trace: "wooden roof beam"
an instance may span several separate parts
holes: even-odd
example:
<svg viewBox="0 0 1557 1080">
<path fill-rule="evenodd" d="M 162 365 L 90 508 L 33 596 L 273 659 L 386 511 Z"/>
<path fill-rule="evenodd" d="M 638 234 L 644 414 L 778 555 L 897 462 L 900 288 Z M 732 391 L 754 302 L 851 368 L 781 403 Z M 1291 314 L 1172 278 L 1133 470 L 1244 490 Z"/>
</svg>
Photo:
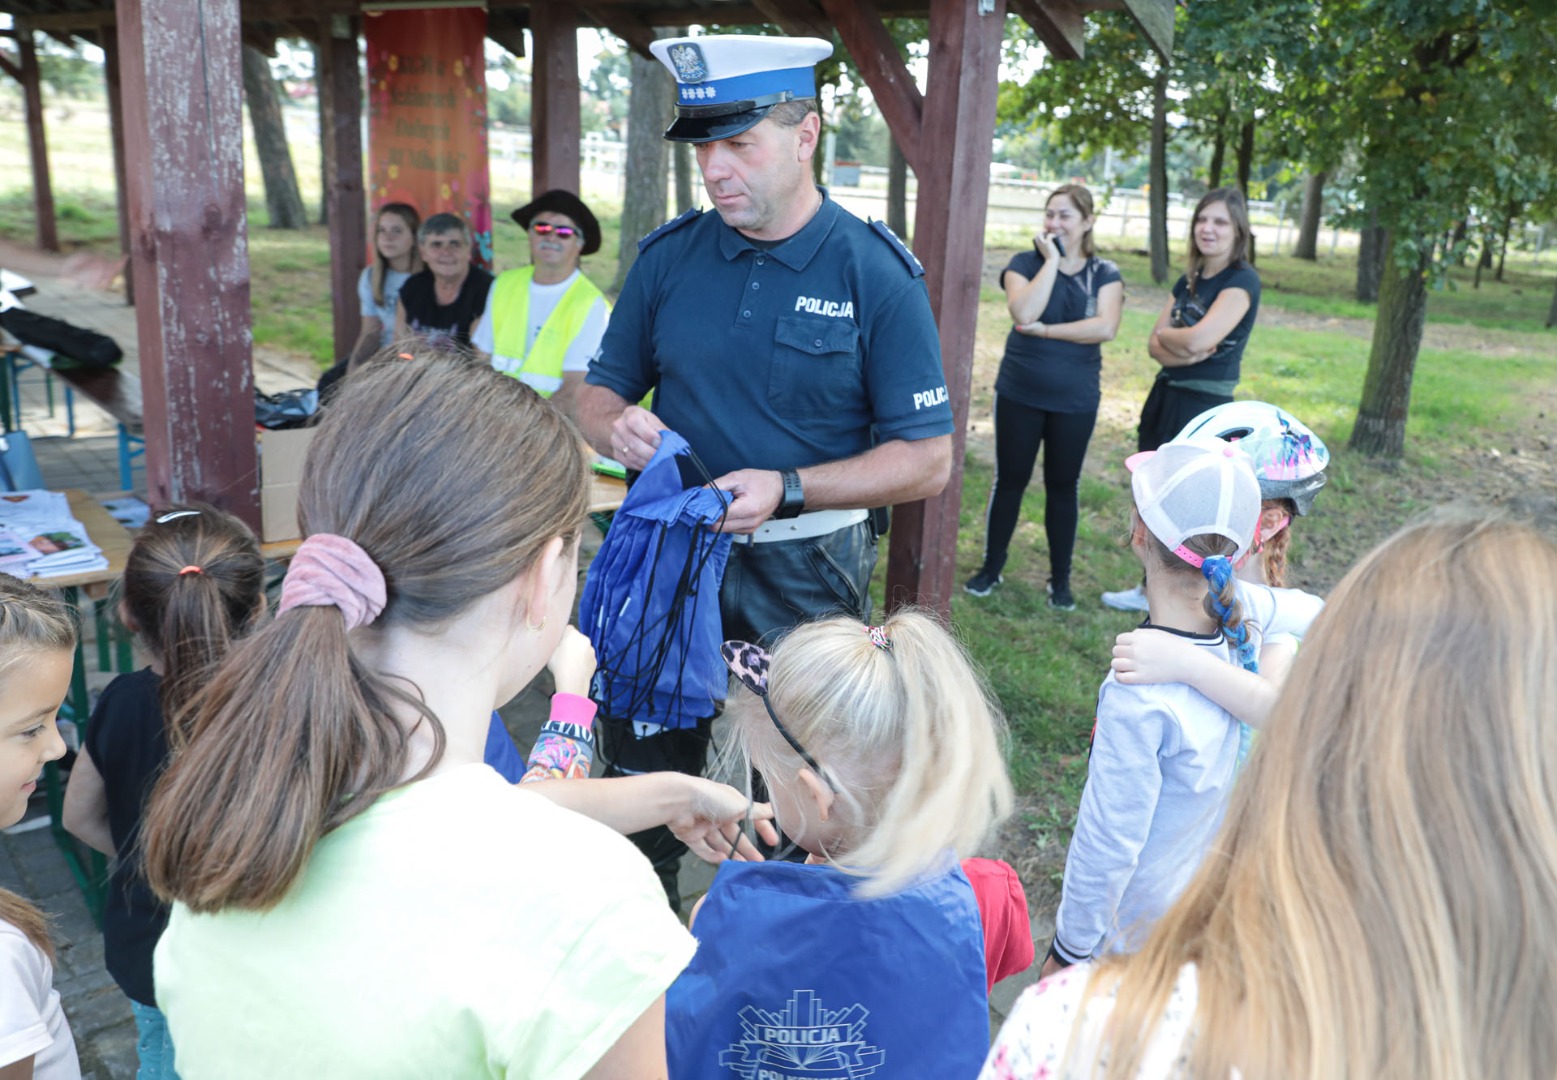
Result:
<svg viewBox="0 0 1557 1080">
<path fill-rule="evenodd" d="M 1083 58 L 1085 24 L 1083 12 L 1073 0 L 1007 0 L 1010 10 L 1021 17 L 1037 34 L 1050 53 L 1058 60 L 1078 60 Z"/>
<path fill-rule="evenodd" d="M 521 58 L 526 55 L 526 47 L 524 33 L 525 26 L 510 14 L 498 12 L 489 12 L 487 28 L 487 37 L 501 46 L 514 56 Z"/>
<path fill-rule="evenodd" d="M 648 46 L 655 38 L 654 28 L 630 10 L 620 9 L 597 3 L 583 3 L 578 6 L 585 18 L 599 27 L 607 30 L 623 41 L 630 48 L 646 60 L 656 60 Z"/>
<path fill-rule="evenodd" d="M 55 12 L 27 16 L 27 22 L 33 29 L 46 32 L 84 33 L 93 29 L 115 25 L 116 17 L 113 8 L 74 12 Z"/>
<path fill-rule="evenodd" d="M 1165 62 L 1170 60 L 1173 48 L 1175 15 L 1174 0 L 1123 0 L 1123 5 Z"/>
<path fill-rule="evenodd" d="M 785 34 L 792 36 L 807 36 L 830 40 L 832 36 L 832 26 L 825 14 L 813 0 L 754 0 L 755 5 L 768 22 L 778 26 Z"/>
<path fill-rule="evenodd" d="M 0 70 L 19 83 L 23 81 L 23 75 L 19 63 L 10 59 L 4 54 L 0 52 Z"/>
<path fill-rule="evenodd" d="M 921 135 L 924 99 L 879 14 L 874 0 L 821 0 L 824 11 L 836 27 L 905 158 L 916 173 L 920 170 Z"/>
</svg>

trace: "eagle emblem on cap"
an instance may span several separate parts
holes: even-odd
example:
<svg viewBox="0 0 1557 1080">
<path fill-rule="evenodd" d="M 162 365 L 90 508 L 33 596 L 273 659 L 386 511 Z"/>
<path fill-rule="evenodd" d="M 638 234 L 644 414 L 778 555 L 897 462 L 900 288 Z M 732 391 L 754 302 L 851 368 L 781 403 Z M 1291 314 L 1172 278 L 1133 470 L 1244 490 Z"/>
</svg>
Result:
<svg viewBox="0 0 1557 1080">
<path fill-rule="evenodd" d="M 699 83 L 708 78 L 708 67 L 700 46 L 695 43 L 686 42 L 675 45 L 669 49 L 669 57 L 676 70 L 679 80 L 684 83 Z"/>
</svg>

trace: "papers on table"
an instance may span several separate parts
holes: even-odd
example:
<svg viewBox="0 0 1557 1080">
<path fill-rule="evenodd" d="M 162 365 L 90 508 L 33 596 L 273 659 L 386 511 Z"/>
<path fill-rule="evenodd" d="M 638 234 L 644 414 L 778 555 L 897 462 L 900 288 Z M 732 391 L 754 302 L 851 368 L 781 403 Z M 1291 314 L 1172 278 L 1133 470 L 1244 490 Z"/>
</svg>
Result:
<svg viewBox="0 0 1557 1080">
<path fill-rule="evenodd" d="M 71 514 L 67 498 L 62 493 L 40 490 L 0 493 L 0 571 L 19 577 L 47 578 L 105 569 L 110 565 L 100 549 L 92 542 L 85 529 Z"/>
<path fill-rule="evenodd" d="M 125 496 L 119 498 L 99 500 L 113 518 L 126 528 L 133 531 L 143 528 L 149 519 L 150 507 L 136 496 Z"/>
</svg>

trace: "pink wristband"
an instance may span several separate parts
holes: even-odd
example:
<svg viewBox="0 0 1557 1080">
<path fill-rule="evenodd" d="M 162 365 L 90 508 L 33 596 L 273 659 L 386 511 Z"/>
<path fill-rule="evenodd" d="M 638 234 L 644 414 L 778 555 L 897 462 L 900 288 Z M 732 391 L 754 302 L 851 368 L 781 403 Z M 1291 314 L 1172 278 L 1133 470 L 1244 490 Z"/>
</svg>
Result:
<svg viewBox="0 0 1557 1080">
<path fill-rule="evenodd" d="M 549 720 L 555 724 L 570 724 L 586 730 L 590 728 L 597 711 L 597 705 L 587 697 L 565 692 L 558 692 L 552 695 Z"/>
</svg>

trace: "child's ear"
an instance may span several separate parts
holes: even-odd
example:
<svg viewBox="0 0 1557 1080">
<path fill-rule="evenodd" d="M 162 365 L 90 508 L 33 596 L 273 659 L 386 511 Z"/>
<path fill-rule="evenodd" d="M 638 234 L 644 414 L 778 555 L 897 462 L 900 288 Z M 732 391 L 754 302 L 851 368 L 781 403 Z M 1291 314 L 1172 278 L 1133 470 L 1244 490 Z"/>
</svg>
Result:
<svg viewBox="0 0 1557 1080">
<path fill-rule="evenodd" d="M 1267 541 L 1277 534 L 1290 523 L 1290 519 L 1286 512 L 1279 506 L 1267 506 L 1262 509 L 1260 520 L 1260 539 Z"/>
<path fill-rule="evenodd" d="M 797 780 L 817 806 L 819 821 L 825 822 L 829 820 L 830 811 L 836 797 L 835 793 L 810 767 L 803 767 L 797 773 Z"/>
<path fill-rule="evenodd" d="M 116 613 L 121 624 L 133 634 L 140 634 L 142 629 L 131 613 L 126 600 L 121 598 L 117 604 Z"/>
</svg>

